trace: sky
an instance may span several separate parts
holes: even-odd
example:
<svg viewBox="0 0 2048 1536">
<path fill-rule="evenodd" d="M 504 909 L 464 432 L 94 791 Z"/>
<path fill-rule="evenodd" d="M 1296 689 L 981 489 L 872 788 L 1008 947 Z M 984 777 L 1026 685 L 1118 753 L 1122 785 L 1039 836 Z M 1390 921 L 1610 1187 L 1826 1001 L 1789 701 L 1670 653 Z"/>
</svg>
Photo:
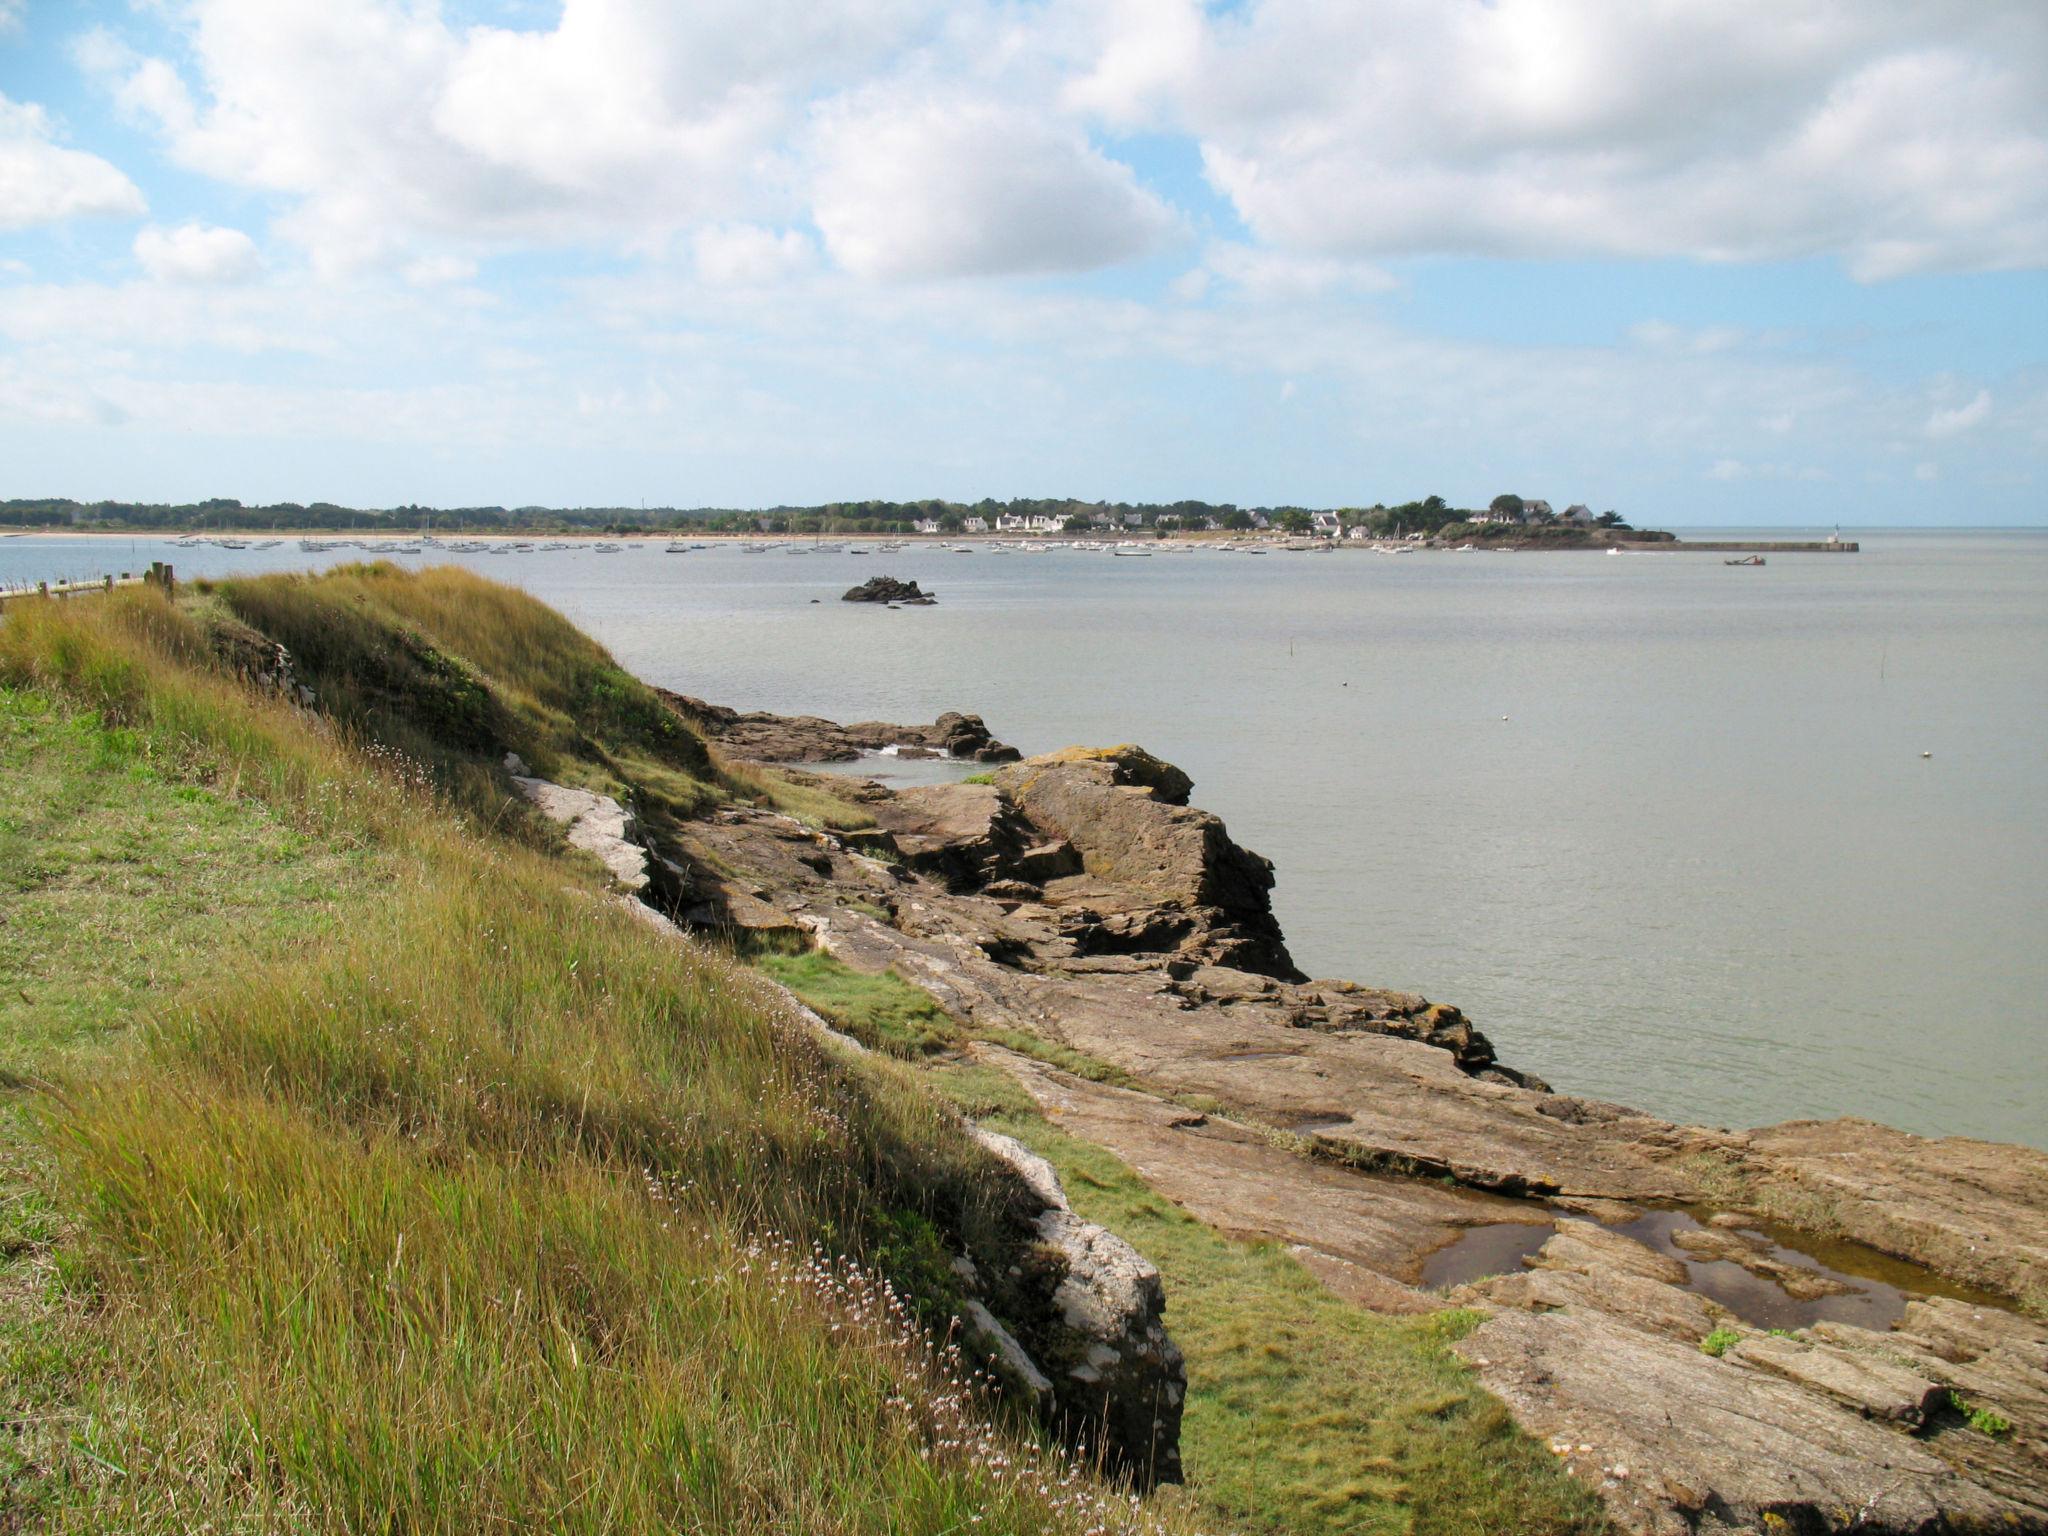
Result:
<svg viewBox="0 0 2048 1536">
<path fill-rule="evenodd" d="M 1666 525 L 2048 524 L 2048 7 L 2039 0 L 375 0 L 0 0 L 0 498 L 326 500 L 356 505 L 768 505 L 862 498 L 1062 496 L 1340 506 L 1440 495 L 1467 506 L 1509 491 Z"/>
</svg>

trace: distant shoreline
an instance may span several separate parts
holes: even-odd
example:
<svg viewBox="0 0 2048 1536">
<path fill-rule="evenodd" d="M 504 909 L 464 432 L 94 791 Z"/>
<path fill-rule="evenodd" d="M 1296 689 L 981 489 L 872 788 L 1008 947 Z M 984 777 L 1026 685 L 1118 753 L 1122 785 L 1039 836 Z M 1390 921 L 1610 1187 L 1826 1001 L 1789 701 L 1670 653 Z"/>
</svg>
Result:
<svg viewBox="0 0 2048 1536">
<path fill-rule="evenodd" d="M 1161 537 L 1149 532 L 1104 530 L 1094 533 L 1031 534 L 1019 533 L 897 534 L 892 533 L 774 534 L 705 531 L 616 534 L 584 532 L 450 532 L 445 538 L 467 543 L 586 545 L 605 543 L 641 546 L 655 543 L 794 544 L 898 543 L 931 546 L 974 545 L 1187 546 L 1252 545 L 1275 552 L 1367 551 L 1405 549 L 1433 552 L 1598 553 L 1611 548 L 1626 553 L 1857 553 L 1860 547 L 1856 540 L 1664 540 L 1601 539 L 1582 542 L 1502 539 L 1473 543 L 1377 538 L 1322 540 L 1258 531 L 1174 533 Z M 416 543 L 419 537 L 386 531 L 350 533 L 314 529 L 236 530 L 215 534 L 191 529 L 155 530 L 57 529 L 6 530 L 0 540 L 176 541 L 193 537 L 209 545 L 218 540 L 314 540 L 341 547 L 359 541 Z"/>
</svg>

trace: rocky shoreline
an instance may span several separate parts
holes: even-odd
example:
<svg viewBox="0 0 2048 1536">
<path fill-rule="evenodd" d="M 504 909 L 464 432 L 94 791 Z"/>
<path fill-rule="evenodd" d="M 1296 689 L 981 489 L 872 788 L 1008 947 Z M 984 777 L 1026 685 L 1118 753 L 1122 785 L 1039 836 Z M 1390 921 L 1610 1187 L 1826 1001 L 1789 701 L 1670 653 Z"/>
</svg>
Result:
<svg viewBox="0 0 2048 1536">
<path fill-rule="evenodd" d="M 1490 1042 L 1454 1006 L 1298 971 L 1271 911 L 1272 865 L 1232 841 L 1219 818 L 1191 806 L 1187 775 L 1130 745 L 1006 762 L 981 783 L 853 791 L 876 824 L 859 832 L 822 832 L 765 809 L 727 808 L 680 828 L 647 895 L 687 923 L 818 945 L 859 972 L 895 971 L 973 1028 L 974 1056 L 1011 1074 L 1055 1122 L 1117 1153 L 1168 1198 L 1228 1233 L 1285 1242 L 1330 1289 L 1367 1307 L 1408 1312 L 1468 1305 L 1487 1317 L 1459 1346 L 1483 1382 L 1601 1492 L 1620 1527 L 1637 1532 L 2048 1530 L 2048 1326 L 2026 1312 L 2048 1301 L 2048 1154 L 1959 1138 L 1924 1139 L 1860 1120 L 1800 1121 L 1745 1132 L 1684 1125 L 1561 1093 L 1498 1059 Z M 730 756 L 769 762 L 844 760 L 886 745 L 990 762 L 1016 757 L 970 715 L 916 728 L 749 715 L 671 697 Z M 1811 1257 L 1822 1250 L 1852 1269 L 1884 1256 L 1911 1263 L 1876 1326 L 1831 1319 L 1824 1301 L 1865 1284 Z M 1513 1256 L 1447 1293 L 1421 1284 L 1432 1254 L 1495 1233 Z M 1768 1327 L 1729 1281 L 1810 1305 L 1797 1328 Z M 1661 1245 L 1644 1237 L 1646 1214 L 1684 1211 L 1683 1230 Z M 1046 1054 L 1098 1064 L 1086 1077 L 1047 1064 Z"/>
</svg>

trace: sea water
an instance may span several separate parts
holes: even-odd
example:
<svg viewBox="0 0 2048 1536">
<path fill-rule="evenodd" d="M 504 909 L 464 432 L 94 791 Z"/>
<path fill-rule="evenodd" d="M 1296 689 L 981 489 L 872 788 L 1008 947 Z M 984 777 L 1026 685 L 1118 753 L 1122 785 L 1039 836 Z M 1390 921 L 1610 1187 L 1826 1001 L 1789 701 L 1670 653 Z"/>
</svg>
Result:
<svg viewBox="0 0 2048 1536">
<path fill-rule="evenodd" d="M 715 548 L 669 555 L 653 544 L 429 558 L 454 560 L 529 589 L 595 633 L 632 670 L 660 685 L 744 708 L 923 723 L 947 708 L 972 712 L 1025 751 L 1134 740 L 1189 771 L 1200 804 L 1278 866 L 1275 906 L 1297 960 L 1308 972 L 1415 990 L 1463 1008 L 1507 1060 L 1564 1090 L 1698 1122 L 1739 1125 L 1855 1113 L 1916 1130 L 2048 1144 L 2048 532 L 1864 532 L 1859 555 L 1772 555 L 1764 568 L 1731 568 L 1711 553 L 1172 553 L 1134 560 L 1091 551 L 957 553 L 928 543 L 885 555 Z M 173 564 L 185 575 L 302 567 L 353 555 L 171 547 L 166 540 L 0 540 L 0 582 Z M 894 610 L 836 600 L 855 581 L 886 571 L 937 591 L 936 607 Z"/>
</svg>

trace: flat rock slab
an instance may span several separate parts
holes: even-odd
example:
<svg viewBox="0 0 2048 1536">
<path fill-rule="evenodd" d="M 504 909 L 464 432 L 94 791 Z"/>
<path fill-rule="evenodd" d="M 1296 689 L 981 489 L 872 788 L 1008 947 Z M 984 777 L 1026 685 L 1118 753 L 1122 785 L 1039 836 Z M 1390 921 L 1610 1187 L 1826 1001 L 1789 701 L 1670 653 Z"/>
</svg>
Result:
<svg viewBox="0 0 2048 1536">
<path fill-rule="evenodd" d="M 2041 1530 L 2044 1513 L 1966 1480 L 1951 1463 L 1897 1427 L 1871 1419 L 1797 1383 L 1701 1352 L 1696 1346 L 1648 1332 L 1601 1310 L 1572 1308 L 1555 1312 L 1501 1311 L 1455 1346 L 1523 1425 L 1563 1451 L 1577 1474 L 1600 1489 L 1624 1529 L 1663 1536 L 1766 1530 L 1764 1515 L 1774 1513 L 1792 1530 L 1907 1532 L 1981 1525 L 1988 1530 Z"/>
<path fill-rule="evenodd" d="M 1864 1415 L 1918 1427 L 1943 1396 L 1943 1389 L 1916 1371 L 1873 1354 L 1863 1354 L 1794 1339 L 1765 1337 L 1745 1339 L 1727 1352 L 1729 1357 L 1778 1375 L 1830 1397 Z"/>
<path fill-rule="evenodd" d="M 1292 1154 L 1225 1118 L 1199 1114 L 1149 1095 L 1081 1079 L 1001 1047 L 979 1044 L 973 1056 L 1007 1070 L 1060 1128 L 1114 1152 L 1161 1194 L 1213 1226 L 1239 1239 L 1284 1241 L 1302 1257 L 1332 1261 L 1325 1276 L 1333 1290 L 1378 1311 L 1411 1312 L 1439 1309 L 1443 1300 L 1412 1285 L 1424 1255 L 1472 1226 L 1527 1218 L 1528 1206 L 1432 1183 L 1364 1174 Z"/>
<path fill-rule="evenodd" d="M 1973 1404 L 2038 1403 L 2048 1384 L 2048 1357 L 2036 1325 L 2011 1314 L 1944 1301 L 1914 1302 L 1898 1330 L 1882 1331 L 1826 1324 L 1791 1335 L 1764 1334 L 1658 1276 L 1665 1259 L 1632 1239 L 1574 1223 L 1544 1246 L 1533 1272 L 1480 1282 L 1457 1294 L 1460 1301 L 1498 1310 L 1458 1347 L 1523 1424 L 1572 1457 L 1576 1473 L 1594 1479 L 1625 1530 L 1658 1533 L 1768 1530 L 1767 1514 L 1800 1531 L 2048 1530 L 2048 1459 L 2038 1435 L 2042 1419 L 2020 1410 L 2003 1436 L 1972 1428 L 1952 1406 L 1951 1390 L 1974 1390 Z M 1699 1347 L 1712 1330 L 1723 1331 L 1725 1348 L 1718 1358 Z"/>
<path fill-rule="evenodd" d="M 1791 1122 L 1752 1131 L 1739 1138 L 1740 1153 L 1768 1179 L 1794 1188 L 1824 1206 L 1830 1219 L 1843 1233 L 1882 1250 L 1912 1258 L 1974 1284 L 2020 1297 L 2031 1293 L 2048 1305 L 2048 1151 L 1958 1137 L 1923 1138 L 1860 1118 Z"/>
<path fill-rule="evenodd" d="M 1558 1210 L 1473 1194 L 1542 1195 L 1598 1216 L 1648 1204 L 1704 1202 L 1732 1181 L 1770 1210 L 1793 1205 L 1882 1249 L 1989 1286 L 2024 1290 L 2048 1254 L 2048 1158 L 2026 1149 L 1921 1139 L 1851 1120 L 1743 1132 L 1679 1126 L 1617 1106 L 1543 1091 L 1496 1070 L 1463 1016 L 1410 995 L 1298 978 L 1278 964 L 1256 856 L 1217 847 L 1222 828 L 1163 798 L 1157 773 L 1099 754 L 1004 769 L 992 795 L 911 796 L 881 814 L 893 845 L 960 860 L 948 878 L 880 863 L 830 834 L 793 835 L 752 811 L 722 819 L 705 852 L 864 973 L 893 969 L 964 1021 L 1035 1035 L 1118 1068 L 1146 1093 L 1089 1084 L 988 1047 L 1059 1123 L 1123 1156 L 1168 1197 L 1228 1232 L 1283 1241 L 1334 1291 L 1392 1310 L 1433 1304 L 1414 1284 L 1417 1257 L 1473 1224 L 1470 1201 L 1556 1221 Z M 1624 1235 L 1572 1220 L 1549 1238 L 1530 1269 L 1461 1288 L 1456 1299 L 1494 1312 L 1460 1347 L 1527 1428 L 1554 1439 L 1629 1530 L 1665 1534 L 1764 1530 L 1767 1514 L 1800 1531 L 2048 1530 L 2048 1329 L 2011 1313 L 1944 1300 L 1913 1301 L 1896 1331 L 1821 1328 L 1775 1340 L 1684 1288 L 1685 1267 Z M 1021 879 L 1013 861 L 1057 838 L 1084 871 Z M 1755 1267 L 1739 1216 L 1688 1240 Z M 1968 1426 L 1949 1392 L 2014 1426 L 1997 1436 Z M 1347 1167 L 1294 1154 L 1260 1128 L 1295 1132 Z M 1698 1348 L 1719 1327 L 1737 1335 L 1721 1359 Z M 1172 1100 L 1221 1107 L 1194 1115 Z"/>
</svg>

